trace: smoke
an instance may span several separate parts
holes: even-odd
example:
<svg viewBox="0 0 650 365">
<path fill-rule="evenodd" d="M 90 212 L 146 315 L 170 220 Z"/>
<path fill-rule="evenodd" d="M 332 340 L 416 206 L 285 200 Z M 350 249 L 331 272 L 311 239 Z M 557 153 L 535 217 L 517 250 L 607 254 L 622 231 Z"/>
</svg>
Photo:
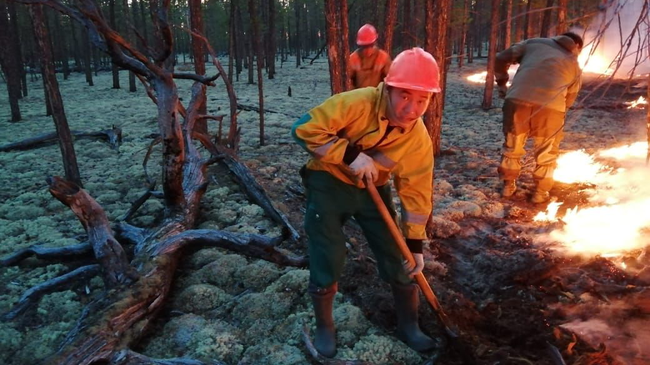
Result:
<svg viewBox="0 0 650 365">
<path fill-rule="evenodd" d="M 599 13 L 584 33 L 585 45 L 581 58 L 582 64 L 586 63 L 585 70 L 595 72 L 603 68 L 608 69 L 608 74 L 614 73 L 615 77 L 623 78 L 650 73 L 650 61 L 648 57 L 650 25 L 648 7 L 648 1 L 634 0 L 608 0 L 605 4 L 601 5 Z"/>
</svg>

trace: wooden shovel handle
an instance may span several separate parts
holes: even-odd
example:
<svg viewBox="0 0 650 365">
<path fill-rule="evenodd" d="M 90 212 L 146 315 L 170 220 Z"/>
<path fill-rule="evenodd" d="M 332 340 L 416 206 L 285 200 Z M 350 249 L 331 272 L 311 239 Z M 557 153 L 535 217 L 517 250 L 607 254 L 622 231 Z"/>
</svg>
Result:
<svg viewBox="0 0 650 365">
<path fill-rule="evenodd" d="M 373 183 L 367 179 L 365 179 L 366 188 L 379 211 L 398 247 L 401 253 L 408 262 L 415 266 L 415 260 L 403 237 L 401 232 L 395 223 L 387 208 Z M 441 323 L 445 328 L 446 333 L 453 337 L 458 337 L 457 331 L 451 329 L 449 320 L 427 280 L 422 272 L 419 272 L 414 279 L 422 291 L 427 301 L 432 307 Z"/>
</svg>

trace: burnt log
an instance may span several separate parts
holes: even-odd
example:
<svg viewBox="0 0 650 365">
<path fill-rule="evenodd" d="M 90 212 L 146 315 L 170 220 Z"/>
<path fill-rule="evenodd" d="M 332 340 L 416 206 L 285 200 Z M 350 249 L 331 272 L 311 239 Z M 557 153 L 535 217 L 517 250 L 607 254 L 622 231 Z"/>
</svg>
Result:
<svg viewBox="0 0 650 365">
<path fill-rule="evenodd" d="M 53 132 L 26 139 L 22 141 L 11 143 L 0 147 L 0 152 L 6 152 L 16 150 L 27 150 L 41 147 L 57 143 L 59 139 L 57 132 Z M 72 135 L 75 139 L 86 138 L 105 140 L 110 144 L 112 149 L 117 149 L 121 143 L 122 135 L 121 128 L 113 126 L 113 129 L 102 130 L 95 132 L 70 131 Z"/>
<path fill-rule="evenodd" d="M 6 267 L 15 265 L 21 261 L 33 256 L 42 260 L 59 260 L 69 258 L 75 259 L 84 258 L 92 253 L 92 247 L 88 242 L 62 247 L 42 247 L 39 245 L 34 245 L 16 252 L 1 259 L 0 260 L 0 266 Z"/>
</svg>

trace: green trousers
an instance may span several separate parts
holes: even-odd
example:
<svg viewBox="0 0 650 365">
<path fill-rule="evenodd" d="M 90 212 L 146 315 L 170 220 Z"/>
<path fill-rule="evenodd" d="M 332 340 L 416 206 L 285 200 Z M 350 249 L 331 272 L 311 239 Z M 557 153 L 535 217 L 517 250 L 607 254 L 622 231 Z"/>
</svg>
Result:
<svg viewBox="0 0 650 365">
<path fill-rule="evenodd" d="M 411 282 L 410 278 L 405 274 L 402 263 L 403 258 L 385 223 L 367 191 L 342 182 L 327 172 L 303 169 L 303 179 L 307 193 L 307 206 L 304 225 L 309 241 L 310 281 L 319 288 L 328 287 L 339 280 L 344 266 L 346 253 L 346 240 L 342 228 L 346 221 L 352 217 L 359 223 L 376 259 L 380 276 L 385 282 L 397 284 L 407 284 Z M 384 202 L 395 219 L 396 214 L 391 198 L 390 186 L 387 184 L 377 188 Z"/>
</svg>

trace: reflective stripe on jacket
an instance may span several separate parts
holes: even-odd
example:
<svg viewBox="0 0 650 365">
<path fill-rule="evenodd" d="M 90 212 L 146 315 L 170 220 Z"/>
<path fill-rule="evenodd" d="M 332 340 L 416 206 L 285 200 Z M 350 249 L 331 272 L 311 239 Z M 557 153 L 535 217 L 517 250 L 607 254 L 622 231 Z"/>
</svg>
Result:
<svg viewBox="0 0 650 365">
<path fill-rule="evenodd" d="M 357 147 L 373 159 L 379 174 L 375 184 L 379 186 L 388 183 L 392 173 L 402 205 L 402 222 L 404 236 L 413 239 L 426 239 L 425 226 L 432 209 L 433 152 L 432 144 L 425 126 L 420 117 L 408 130 L 396 127 L 384 138 L 388 125 L 388 119 L 385 114 L 388 97 L 382 82 L 378 87 L 358 89 L 334 95 L 299 119 L 292 128 L 292 136 L 312 157 L 307 164 L 308 169 L 326 171 L 345 183 L 363 188 L 363 184 L 350 170 L 343 160 L 346 149 L 349 145 Z"/>
</svg>

